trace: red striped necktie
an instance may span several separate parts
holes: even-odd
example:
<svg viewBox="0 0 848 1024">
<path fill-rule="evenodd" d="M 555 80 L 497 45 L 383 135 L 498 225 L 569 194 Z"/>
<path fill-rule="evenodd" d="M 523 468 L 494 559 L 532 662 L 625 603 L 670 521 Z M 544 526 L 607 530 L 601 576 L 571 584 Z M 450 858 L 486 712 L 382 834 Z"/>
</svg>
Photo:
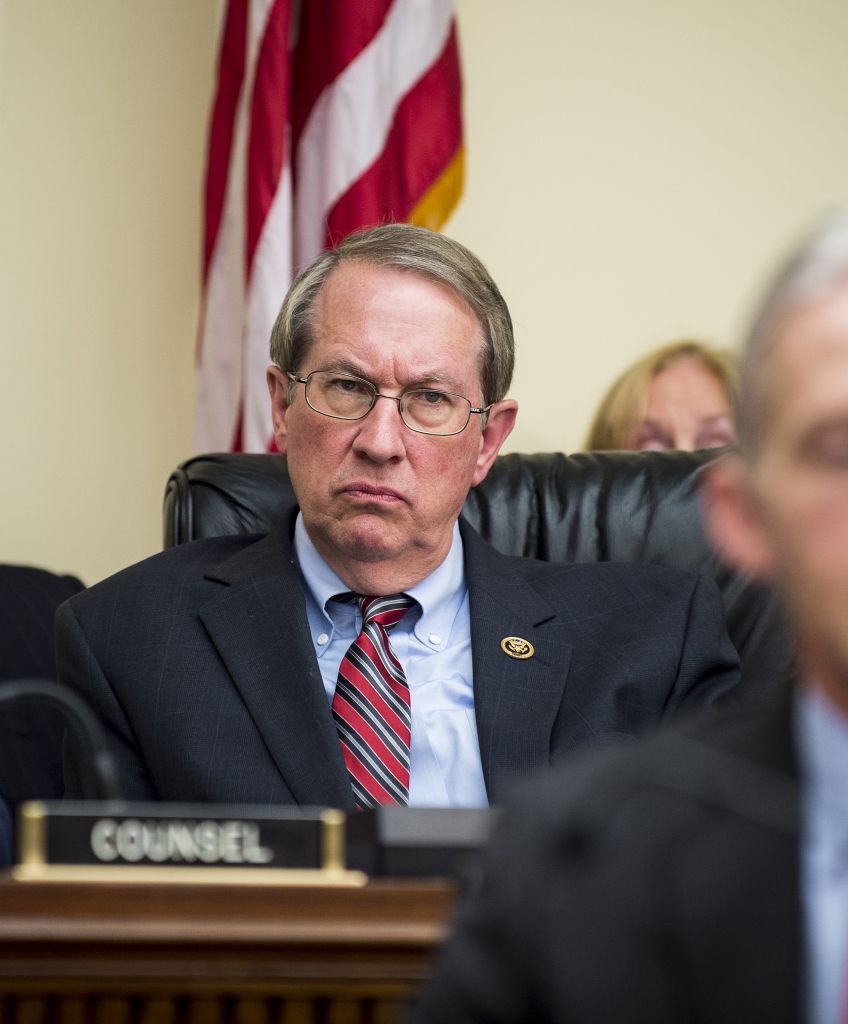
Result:
<svg viewBox="0 0 848 1024">
<path fill-rule="evenodd" d="M 408 803 L 411 720 L 409 690 L 402 666 L 391 650 L 389 634 L 415 602 L 405 594 L 381 597 L 346 594 L 334 599 L 359 604 L 363 628 L 341 661 L 332 709 L 357 808 Z"/>
</svg>

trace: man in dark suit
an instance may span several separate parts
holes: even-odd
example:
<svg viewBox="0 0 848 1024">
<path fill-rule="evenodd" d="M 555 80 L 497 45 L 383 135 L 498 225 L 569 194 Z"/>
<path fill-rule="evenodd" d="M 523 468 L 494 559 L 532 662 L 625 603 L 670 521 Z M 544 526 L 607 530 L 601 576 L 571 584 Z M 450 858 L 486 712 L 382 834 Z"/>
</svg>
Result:
<svg viewBox="0 0 848 1024">
<path fill-rule="evenodd" d="M 498 799 L 512 780 L 604 735 L 649 729 L 684 707 L 710 702 L 733 687 L 737 662 L 723 629 L 719 599 L 711 583 L 664 570 L 610 565 L 556 566 L 500 556 L 457 520 L 469 488 L 483 479 L 515 421 L 517 405 L 506 397 L 513 366 L 513 332 L 506 304 L 482 264 L 461 245 L 422 229 L 392 224 L 352 237 L 321 257 L 292 285 L 273 330 L 268 378 L 276 443 L 286 460 L 300 509 L 267 537 L 215 538 L 167 551 L 100 584 L 62 608 L 57 620 L 61 675 L 90 700 L 108 728 L 130 797 L 366 806 L 381 803 L 476 806 Z M 80 792 L 74 769 L 78 754 L 68 764 L 68 793 Z"/>
<path fill-rule="evenodd" d="M 848 477 L 848 222 L 848 211 L 825 222 L 787 263 L 766 296 L 750 332 L 743 368 L 741 454 L 716 465 L 707 482 L 707 522 L 717 547 L 741 571 L 777 582 L 785 601 L 798 651 L 798 685 L 764 707 L 730 708 L 639 743 L 594 754 L 519 795 L 503 820 L 484 877 L 467 903 L 437 979 L 420 1004 L 418 1021 L 446 1024 L 546 1021 L 629 1022 L 795 1022 L 837 1024 L 848 1018 Z"/>
<path fill-rule="evenodd" d="M 56 676 L 53 635 L 53 621 L 56 610 L 63 601 L 83 589 L 82 583 L 73 576 L 59 576 L 47 571 L 27 566 L 0 565 L 0 682 L 30 679 L 54 680 Z M 35 798 L 60 798 L 63 791 L 61 753 L 63 722 L 56 709 L 34 702 L 5 704 L 0 709 L 0 792 L 14 801 Z"/>
<path fill-rule="evenodd" d="M 53 619 L 58 605 L 83 588 L 82 583 L 74 577 L 58 575 L 28 566 L 0 565 L 0 683 L 29 679 L 54 680 L 56 673 L 53 640 Z M 63 720 L 56 710 L 34 700 L 0 705 L 0 864 L 9 863 L 12 852 L 12 817 L 10 805 L 31 798 L 60 798 L 63 792 L 62 751 Z"/>
</svg>

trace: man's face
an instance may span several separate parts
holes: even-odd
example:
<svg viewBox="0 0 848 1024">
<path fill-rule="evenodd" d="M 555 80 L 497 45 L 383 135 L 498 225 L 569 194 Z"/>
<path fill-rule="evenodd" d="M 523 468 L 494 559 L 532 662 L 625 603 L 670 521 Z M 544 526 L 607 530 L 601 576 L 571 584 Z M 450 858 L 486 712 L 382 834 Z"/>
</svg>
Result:
<svg viewBox="0 0 848 1024">
<path fill-rule="evenodd" d="M 426 576 L 444 559 L 450 546 L 453 526 L 470 487 L 482 480 L 515 420 L 516 403 L 504 401 L 492 409 L 486 430 L 476 414 L 463 432 L 453 436 L 429 436 L 414 432 L 402 423 L 396 402 L 379 399 L 364 420 L 346 421 L 322 416 L 306 404 L 303 385 L 298 385 L 290 405 L 287 401 L 287 377 L 273 366 L 268 373 L 277 446 L 287 457 L 289 471 L 307 531 L 324 559 L 354 591 L 383 594 L 407 588 Z M 313 343 L 297 373 L 301 378 L 318 369 L 353 373 L 373 383 L 382 394 L 397 396 L 412 388 L 431 388 L 463 395 L 476 407 L 483 406 L 480 379 L 481 326 L 471 310 L 452 290 L 412 273 L 350 261 L 336 268 L 327 279 L 314 307 Z"/>
<path fill-rule="evenodd" d="M 762 380 L 763 412 L 760 446 L 746 475 L 738 536 L 733 540 L 742 563 L 748 557 L 748 568 L 776 577 L 787 600 L 806 674 L 819 678 L 828 690 L 838 686 L 848 700 L 848 285 L 827 297 L 797 308 L 782 321 L 764 361 Z"/>
</svg>

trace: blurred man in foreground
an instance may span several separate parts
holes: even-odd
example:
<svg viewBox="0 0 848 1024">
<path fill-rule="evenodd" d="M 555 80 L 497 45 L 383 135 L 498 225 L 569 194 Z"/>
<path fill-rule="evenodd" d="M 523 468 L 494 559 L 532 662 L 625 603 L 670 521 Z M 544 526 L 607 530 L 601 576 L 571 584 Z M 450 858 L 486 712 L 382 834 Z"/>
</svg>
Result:
<svg viewBox="0 0 848 1024">
<path fill-rule="evenodd" d="M 522 794 L 500 829 L 482 886 L 469 901 L 439 976 L 421 1005 L 419 1021 L 448 1022 L 747 1022 L 835 1024 L 848 1020 L 848 214 L 831 219 L 794 256 L 771 287 L 752 326 L 743 367 L 741 456 L 718 464 L 707 484 L 707 522 L 718 549 L 741 570 L 774 580 L 783 593 L 799 653 L 798 685 L 771 707 L 725 711 L 642 743 L 593 755 Z"/>
</svg>

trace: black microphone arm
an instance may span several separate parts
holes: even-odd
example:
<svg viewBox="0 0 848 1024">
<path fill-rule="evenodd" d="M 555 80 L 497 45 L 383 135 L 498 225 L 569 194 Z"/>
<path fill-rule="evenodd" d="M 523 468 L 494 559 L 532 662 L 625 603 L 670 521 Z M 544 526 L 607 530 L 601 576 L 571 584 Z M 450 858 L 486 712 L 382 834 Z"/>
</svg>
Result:
<svg viewBox="0 0 848 1024">
<path fill-rule="evenodd" d="M 74 726 L 90 751 L 90 761 L 91 773 L 98 791 L 94 798 L 104 800 L 121 800 L 118 770 L 114 759 L 107 746 L 104 730 L 94 713 L 83 699 L 66 686 L 57 682 L 40 679 L 23 679 L 0 684 L 0 704 L 8 702 L 38 701 L 52 705 L 61 712 L 66 721 Z"/>
</svg>

